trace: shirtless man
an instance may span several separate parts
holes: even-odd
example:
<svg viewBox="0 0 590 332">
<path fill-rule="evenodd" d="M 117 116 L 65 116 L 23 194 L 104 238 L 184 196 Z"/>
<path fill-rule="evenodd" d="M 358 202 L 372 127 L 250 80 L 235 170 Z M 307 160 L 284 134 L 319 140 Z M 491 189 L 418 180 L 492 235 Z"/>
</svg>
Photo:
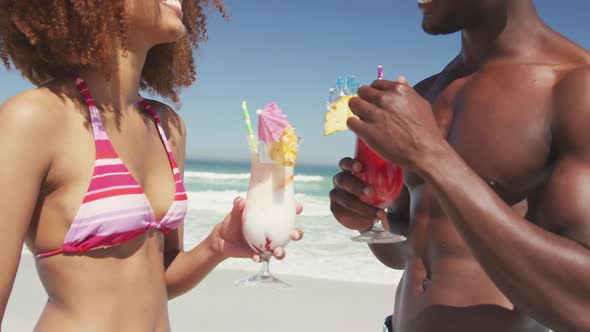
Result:
<svg viewBox="0 0 590 332">
<path fill-rule="evenodd" d="M 555 331 L 590 331 L 590 189 L 590 58 L 590 54 L 543 23 L 530 0 L 431 0 L 419 6 L 424 14 L 423 29 L 430 34 L 446 34 L 462 30 L 461 53 L 440 73 L 422 81 L 413 89 L 403 82 L 376 81 L 369 87 L 363 87 L 349 105 L 359 119 L 349 119 L 348 127 L 384 158 L 405 168 L 405 190 L 387 214 L 356 199 L 372 189 L 351 175 L 363 166 L 357 161 L 345 157 L 340 164 L 343 172 L 334 177 L 335 188 L 331 193 L 331 209 L 337 220 L 347 228 L 359 230 L 369 229 L 374 217 L 389 218 L 391 231 L 408 236 L 405 243 L 370 246 L 376 256 L 389 267 L 406 270 L 397 289 L 393 330 L 398 332 L 467 331 L 547 331 L 541 324 Z"/>
</svg>

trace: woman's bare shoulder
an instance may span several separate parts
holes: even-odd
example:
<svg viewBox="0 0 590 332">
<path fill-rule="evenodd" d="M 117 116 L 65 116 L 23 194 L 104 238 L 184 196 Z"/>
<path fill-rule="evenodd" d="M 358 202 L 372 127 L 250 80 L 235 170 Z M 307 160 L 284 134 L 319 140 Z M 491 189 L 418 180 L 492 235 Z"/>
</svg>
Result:
<svg viewBox="0 0 590 332">
<path fill-rule="evenodd" d="M 185 124 L 182 118 L 178 112 L 168 105 L 159 101 L 147 99 L 146 100 L 150 105 L 156 112 L 161 121 L 162 126 L 165 132 L 167 137 L 171 140 L 184 140 L 186 133 L 186 129 Z"/>
<path fill-rule="evenodd" d="M 47 85 L 24 91 L 10 98 L 0 105 L 0 128 L 6 133 L 10 133 L 12 139 L 17 139 L 21 136 L 29 140 L 33 140 L 37 141 L 41 144 L 52 144 L 57 133 L 63 131 L 63 121 L 67 113 L 72 107 L 72 102 L 69 96 L 66 86 L 59 82 L 53 82 Z"/>
</svg>

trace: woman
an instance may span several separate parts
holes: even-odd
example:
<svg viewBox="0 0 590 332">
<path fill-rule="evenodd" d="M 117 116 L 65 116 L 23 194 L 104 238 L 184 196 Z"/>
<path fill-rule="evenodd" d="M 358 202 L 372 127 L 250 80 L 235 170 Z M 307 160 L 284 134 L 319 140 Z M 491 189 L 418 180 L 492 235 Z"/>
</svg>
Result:
<svg viewBox="0 0 590 332">
<path fill-rule="evenodd" d="M 137 97 L 141 87 L 177 103 L 179 90 L 195 81 L 192 49 L 206 38 L 205 11 L 211 5 L 225 16 L 221 0 L 130 0 L 0 0 L 0 56 L 8 68 L 11 64 L 39 88 L 16 95 L 0 106 L 0 148 L 4 156 L 0 166 L 0 320 L 4 313 L 24 242 L 37 258 L 37 269 L 49 299 L 36 327 L 37 331 L 170 331 L 166 300 L 183 294 L 199 283 L 215 266 L 228 257 L 256 257 L 244 241 L 241 229 L 242 199 L 236 199 L 233 209 L 201 244 L 189 251 L 184 251 L 182 225 L 188 204 L 181 177 L 185 159 L 185 127 L 180 117 L 165 104 Z M 279 259 L 285 255 L 281 247 L 273 253 Z M 296 241 L 303 235 L 298 229 L 292 236 Z"/>
</svg>

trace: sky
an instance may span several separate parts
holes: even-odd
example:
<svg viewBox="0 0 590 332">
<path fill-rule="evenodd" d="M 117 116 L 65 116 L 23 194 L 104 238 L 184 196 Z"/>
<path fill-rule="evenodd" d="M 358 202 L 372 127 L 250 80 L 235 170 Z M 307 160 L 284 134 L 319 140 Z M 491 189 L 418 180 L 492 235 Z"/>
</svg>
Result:
<svg viewBox="0 0 590 332">
<path fill-rule="evenodd" d="M 181 94 L 182 106 L 179 111 L 187 125 L 187 156 L 193 159 L 246 160 L 248 156 L 246 133 L 240 105 L 242 100 L 247 100 L 252 116 L 256 109 L 275 101 L 288 116 L 302 138 L 299 163 L 336 165 L 342 157 L 351 156 L 354 151 L 354 136 L 349 131 L 323 137 L 323 119 L 328 92 L 340 75 L 353 74 L 364 84 L 369 84 L 376 77 L 376 65 L 384 65 L 386 79 L 393 79 L 402 73 L 412 84 L 441 70 L 458 52 L 460 46 L 459 33 L 448 36 L 428 36 L 421 30 L 421 16 L 415 0 L 364 0 L 360 1 L 312 0 L 224 0 L 230 17 L 227 21 L 212 13 L 209 18 L 209 40 L 196 56 L 198 81 Z M 590 7 L 588 0 L 535 0 L 539 13 L 548 24 L 564 35 L 590 50 L 590 24 L 586 20 Z M 16 72 L 0 68 L 0 103 L 19 92 L 33 87 Z"/>
</svg>

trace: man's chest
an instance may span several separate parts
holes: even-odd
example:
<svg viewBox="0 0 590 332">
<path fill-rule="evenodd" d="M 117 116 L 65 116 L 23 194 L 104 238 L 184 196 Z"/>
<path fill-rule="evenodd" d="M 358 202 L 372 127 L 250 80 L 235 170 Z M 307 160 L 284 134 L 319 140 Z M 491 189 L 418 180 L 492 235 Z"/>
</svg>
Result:
<svg viewBox="0 0 590 332">
<path fill-rule="evenodd" d="M 487 71 L 470 75 L 447 83 L 443 75 L 426 94 L 426 98 L 431 102 L 434 115 L 441 131 L 450 144 L 470 167 L 483 178 L 509 203 L 515 203 L 525 198 L 529 192 L 539 187 L 547 177 L 547 171 L 551 153 L 551 119 L 553 104 L 551 80 L 543 79 L 542 75 L 527 72 L 519 73 Z"/>
</svg>

